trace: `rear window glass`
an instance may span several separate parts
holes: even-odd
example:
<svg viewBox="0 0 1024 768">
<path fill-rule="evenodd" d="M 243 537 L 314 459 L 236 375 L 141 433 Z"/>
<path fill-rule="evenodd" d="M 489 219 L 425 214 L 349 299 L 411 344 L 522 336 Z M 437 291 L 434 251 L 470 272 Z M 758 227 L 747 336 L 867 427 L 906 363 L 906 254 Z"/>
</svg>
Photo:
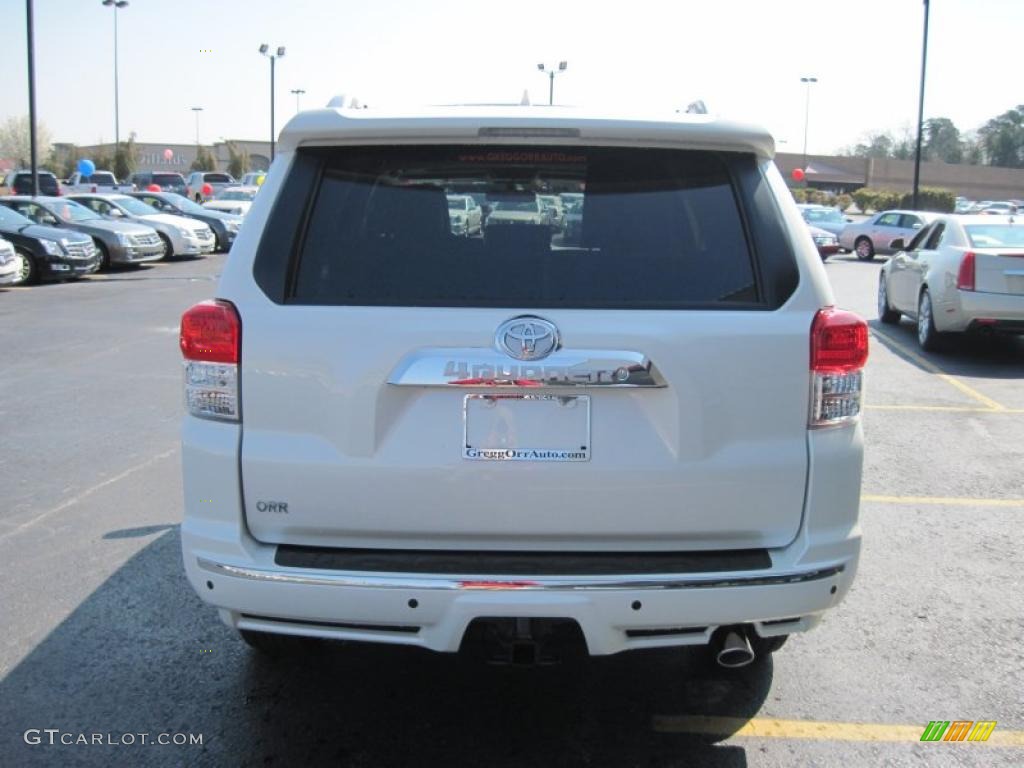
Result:
<svg viewBox="0 0 1024 768">
<path fill-rule="evenodd" d="M 179 174 L 168 174 L 154 173 L 152 176 L 152 182 L 162 186 L 165 185 L 184 185 L 184 180 Z"/>
<path fill-rule="evenodd" d="M 90 182 L 95 184 L 114 185 L 117 183 L 115 178 L 112 173 L 97 172 L 88 178 Z"/>
<path fill-rule="evenodd" d="M 845 219 L 841 212 L 835 209 L 803 209 L 802 213 L 805 220 L 812 223 L 824 222 L 829 223 L 845 223 Z"/>
<path fill-rule="evenodd" d="M 213 183 L 231 183 L 233 179 L 229 176 L 224 174 L 211 173 L 207 173 L 202 177 L 206 182 Z"/>
<path fill-rule="evenodd" d="M 654 149 L 469 147 L 342 148 L 317 154 L 321 167 L 304 230 L 297 231 L 299 245 L 285 300 L 297 303 L 346 305 L 613 308 L 657 308 L 754 303 L 760 300 L 751 249 L 726 156 L 708 152 Z M 468 194 L 481 204 L 481 228 L 453 227 L 449 200 Z M 541 197 L 561 196 L 577 214 L 571 222 L 540 202 Z"/>
<path fill-rule="evenodd" d="M 967 225 L 965 229 L 972 247 L 982 248 L 989 247 L 1009 247 L 1020 248 L 1024 247 L 1024 226 L 1010 225 Z"/>
<path fill-rule="evenodd" d="M 42 172 L 38 174 L 38 184 L 39 190 L 45 194 L 51 195 L 55 194 L 58 188 L 58 184 L 55 176 L 50 173 Z M 32 177 L 31 173 L 23 173 L 15 175 L 13 186 L 15 192 L 19 194 L 30 194 L 32 190 Z"/>
</svg>

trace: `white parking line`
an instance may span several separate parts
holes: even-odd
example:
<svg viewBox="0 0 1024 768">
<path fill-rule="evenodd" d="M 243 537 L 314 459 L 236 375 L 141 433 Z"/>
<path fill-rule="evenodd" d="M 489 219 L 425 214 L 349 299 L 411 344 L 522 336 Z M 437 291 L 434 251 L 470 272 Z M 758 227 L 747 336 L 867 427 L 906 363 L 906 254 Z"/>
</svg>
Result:
<svg viewBox="0 0 1024 768">
<path fill-rule="evenodd" d="M 902 496 L 862 494 L 861 500 L 867 502 L 910 505 L 937 505 L 979 507 L 1017 507 L 1024 508 L 1024 499 L 1016 498 L 992 498 L 958 497 L 903 496 Z"/>
<path fill-rule="evenodd" d="M 138 472 L 176 453 L 179 449 L 175 447 L 156 455 L 145 461 L 99 483 L 72 497 L 24 522 L 0 534 L 0 541 L 3 541 L 15 535 L 36 525 L 51 516 L 74 505 L 98 491 Z"/>
</svg>

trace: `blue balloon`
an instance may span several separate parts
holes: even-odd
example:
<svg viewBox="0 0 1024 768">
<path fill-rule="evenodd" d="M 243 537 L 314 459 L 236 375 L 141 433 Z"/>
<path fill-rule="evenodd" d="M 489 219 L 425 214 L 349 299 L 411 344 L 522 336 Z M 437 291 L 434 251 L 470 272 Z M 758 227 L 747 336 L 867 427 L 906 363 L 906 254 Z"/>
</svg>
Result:
<svg viewBox="0 0 1024 768">
<path fill-rule="evenodd" d="M 91 176 L 96 170 L 95 164 L 89 159 L 82 158 L 78 162 L 77 167 L 80 174 L 84 176 Z"/>
</svg>

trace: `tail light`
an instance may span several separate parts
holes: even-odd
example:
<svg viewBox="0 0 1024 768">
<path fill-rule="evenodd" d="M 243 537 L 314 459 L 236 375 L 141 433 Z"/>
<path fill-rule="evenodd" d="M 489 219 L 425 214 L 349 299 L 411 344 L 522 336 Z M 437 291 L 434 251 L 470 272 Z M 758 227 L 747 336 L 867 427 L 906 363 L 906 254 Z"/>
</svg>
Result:
<svg viewBox="0 0 1024 768">
<path fill-rule="evenodd" d="M 240 360 L 241 322 L 234 304 L 221 300 L 202 302 L 191 307 L 182 316 L 180 330 L 180 345 L 185 361 L 185 404 L 189 413 L 200 418 L 239 421 L 238 365 Z"/>
<path fill-rule="evenodd" d="M 863 385 L 863 371 L 868 355 L 868 328 L 866 322 L 856 314 L 830 307 L 818 311 L 812 323 L 810 365 L 812 377 L 812 393 L 809 427 L 838 425 L 854 422 L 860 414 Z"/>
<path fill-rule="evenodd" d="M 970 291 L 975 291 L 975 279 L 976 275 L 975 262 L 976 260 L 975 253 L 969 251 L 964 253 L 960 265 L 957 278 L 957 288 L 961 290 Z"/>
</svg>

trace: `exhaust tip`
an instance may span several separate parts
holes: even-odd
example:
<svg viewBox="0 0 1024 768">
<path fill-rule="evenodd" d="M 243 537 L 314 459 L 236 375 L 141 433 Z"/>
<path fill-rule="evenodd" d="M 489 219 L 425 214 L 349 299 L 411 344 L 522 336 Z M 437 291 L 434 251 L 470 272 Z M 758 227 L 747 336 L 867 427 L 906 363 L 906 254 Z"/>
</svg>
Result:
<svg viewBox="0 0 1024 768">
<path fill-rule="evenodd" d="M 715 656 L 718 665 L 725 668 L 740 668 L 751 664 L 755 659 L 755 654 L 745 633 L 733 630 L 726 633 L 724 639 Z"/>
</svg>

